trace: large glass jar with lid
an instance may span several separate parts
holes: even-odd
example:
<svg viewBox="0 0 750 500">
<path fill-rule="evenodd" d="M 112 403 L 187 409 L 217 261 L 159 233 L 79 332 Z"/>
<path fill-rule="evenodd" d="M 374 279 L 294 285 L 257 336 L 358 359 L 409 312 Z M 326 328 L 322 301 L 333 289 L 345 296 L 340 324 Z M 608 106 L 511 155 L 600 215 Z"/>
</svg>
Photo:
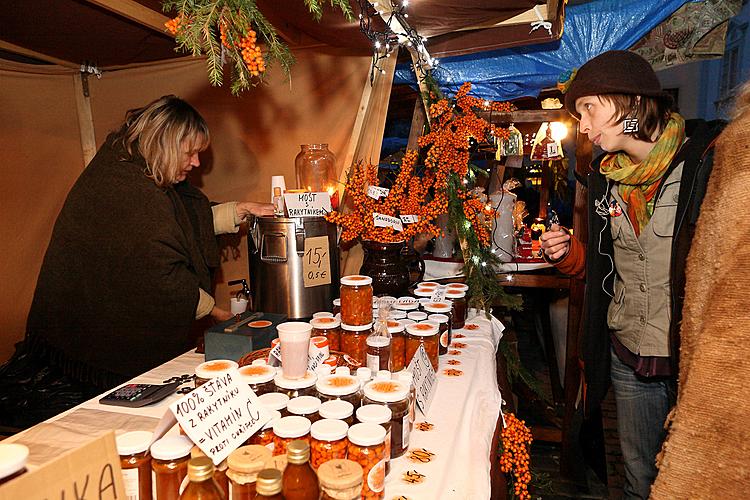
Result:
<svg viewBox="0 0 750 500">
<path fill-rule="evenodd" d="M 373 499 L 384 499 L 385 467 L 386 462 L 385 455 L 385 446 L 384 442 L 386 435 L 385 429 L 380 425 L 368 423 L 357 423 L 349 429 L 347 455 L 348 459 L 359 463 L 363 470 L 363 481 L 362 498 Z"/>
<path fill-rule="evenodd" d="M 194 384 L 196 388 L 204 384 L 210 379 L 224 375 L 230 371 L 238 368 L 239 365 L 234 360 L 219 359 L 215 360 L 207 361 L 198 365 L 195 370 L 195 377 Z"/>
<path fill-rule="evenodd" d="M 294 159 L 297 184 L 298 188 L 311 192 L 327 192 L 332 195 L 338 178 L 335 166 L 336 160 L 334 155 L 328 148 L 328 144 L 322 143 L 315 144 L 304 144 L 300 145 L 300 151 Z"/>
<path fill-rule="evenodd" d="M 317 376 L 314 372 L 308 371 L 303 378 L 292 379 L 285 377 L 281 371 L 279 371 L 274 378 L 274 383 L 276 387 L 276 391 L 285 394 L 291 399 L 301 396 L 315 396 L 315 384 L 317 380 Z"/>
<path fill-rule="evenodd" d="M 445 294 L 446 299 L 452 301 L 453 308 L 452 309 L 453 316 L 452 317 L 452 325 L 453 329 L 463 328 L 468 315 L 468 306 L 465 292 L 455 289 L 448 289 Z"/>
<path fill-rule="evenodd" d="M 188 437 L 180 435 L 163 437 L 152 444 L 150 450 L 152 457 L 151 465 L 152 471 L 152 491 L 156 493 L 156 498 L 162 498 L 169 499 L 178 498 L 180 486 L 187 475 L 187 468 L 193 446 L 193 442 Z"/>
<path fill-rule="evenodd" d="M 443 355 L 447 354 L 449 344 L 450 346 L 452 335 L 452 328 L 450 318 L 448 315 L 437 313 L 428 315 L 428 320 L 437 323 L 439 326 L 439 355 Z"/>
<path fill-rule="evenodd" d="M 423 346 L 432 365 L 434 370 L 438 371 L 439 343 L 439 324 L 428 321 L 406 325 L 405 356 L 405 362 L 407 367 L 421 344 Z"/>
<path fill-rule="evenodd" d="M 151 457 L 149 450 L 153 434 L 147 431 L 133 431 L 121 434 L 116 437 L 116 442 L 123 478 L 126 498 L 141 499 L 151 499 Z M 0 451 L 0 456 L 4 455 Z"/>
<path fill-rule="evenodd" d="M 313 469 L 317 470 L 323 463 L 333 459 L 342 458 L 346 458 L 347 446 L 347 434 L 349 426 L 347 423 L 341 420 L 329 419 L 323 419 L 314 423 L 311 427 L 311 455 L 310 462 Z"/>
<path fill-rule="evenodd" d="M 363 423 L 372 423 L 380 425 L 384 427 L 386 431 L 385 448 L 386 446 L 386 476 L 390 470 L 391 442 L 392 412 L 389 407 L 379 404 L 368 404 L 358 408 L 356 415 L 358 422 Z"/>
<path fill-rule="evenodd" d="M 405 453 L 409 445 L 410 430 L 409 411 L 409 401 L 410 389 L 404 382 L 396 380 L 375 380 L 364 386 L 364 397 L 363 404 L 377 404 L 387 406 L 391 411 L 391 458 L 397 458 Z"/>
<path fill-rule="evenodd" d="M 249 365 L 240 367 L 239 372 L 241 380 L 248 384 L 249 387 L 259 396 L 263 394 L 275 391 L 275 386 L 273 380 L 277 372 L 275 368 L 266 364 L 258 364 L 256 365 Z"/>
<path fill-rule="evenodd" d="M 340 319 L 335 317 L 323 317 L 312 319 L 310 322 L 313 328 L 311 335 L 313 336 L 323 336 L 327 338 L 329 343 L 329 349 L 335 351 L 340 351 L 341 323 Z"/>
<path fill-rule="evenodd" d="M 286 393 L 278 392 L 270 392 L 262 395 L 258 397 L 258 400 L 261 405 L 270 410 L 275 410 L 280 412 L 282 417 L 284 416 L 288 416 L 287 405 L 290 399 Z"/>
<path fill-rule="evenodd" d="M 301 396 L 296 398 L 290 399 L 287 408 L 290 414 L 304 417 L 309 419 L 312 423 L 320 419 L 318 412 L 321 405 L 321 400 L 314 396 Z"/>
<path fill-rule="evenodd" d="M 355 376 L 343 374 L 337 374 L 335 373 L 321 378 L 316 382 L 316 389 L 320 398 L 322 401 L 341 400 L 346 401 L 353 405 L 355 411 L 360 405 L 360 399 L 358 393 L 360 387 L 359 380 Z"/>
<path fill-rule="evenodd" d="M 341 308 L 341 320 L 343 324 L 355 326 L 370 324 L 373 320 L 372 307 L 373 296 L 372 281 L 372 277 L 361 275 L 349 275 L 341 278 L 340 282 Z"/>
<path fill-rule="evenodd" d="M 272 452 L 264 446 L 256 445 L 239 447 L 231 453 L 227 459 L 228 466 L 227 475 L 229 482 L 229 493 L 228 498 L 234 500 L 254 500 L 256 493 L 256 486 L 257 474 L 264 468 L 266 463 L 272 457 Z"/>
<path fill-rule="evenodd" d="M 274 445 L 273 456 L 287 454 L 287 448 L 290 443 L 295 440 L 301 439 L 309 442 L 310 438 L 310 432 L 311 424 L 310 420 L 304 417 L 296 416 L 288 416 L 280 419 L 273 425 L 274 439 Z"/>
<path fill-rule="evenodd" d="M 357 462 L 346 459 L 334 459 L 321 465 L 318 471 L 318 476 L 321 493 L 320 500 L 360 500 L 361 494 L 363 483 L 363 469 Z"/>
<path fill-rule="evenodd" d="M 367 338 L 372 332 L 372 323 L 361 325 L 350 325 L 342 322 L 341 351 L 346 355 L 350 356 L 354 360 L 358 366 L 362 366 L 366 365 Z"/>
<path fill-rule="evenodd" d="M 319 412 L 322 419 L 333 419 L 345 421 L 350 426 L 354 424 L 354 405 L 348 401 L 340 400 L 330 400 L 322 403 Z"/>
</svg>

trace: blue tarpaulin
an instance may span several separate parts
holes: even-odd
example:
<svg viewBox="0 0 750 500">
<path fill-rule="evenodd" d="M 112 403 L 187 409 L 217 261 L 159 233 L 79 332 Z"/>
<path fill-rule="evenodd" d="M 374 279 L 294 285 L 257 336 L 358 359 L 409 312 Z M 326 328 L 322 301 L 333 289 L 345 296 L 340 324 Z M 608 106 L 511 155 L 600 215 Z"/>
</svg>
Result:
<svg viewBox="0 0 750 500">
<path fill-rule="evenodd" d="M 588 3 L 566 7 L 563 35 L 560 40 L 548 43 L 499 50 L 441 59 L 433 75 L 443 91 L 449 94 L 455 93 L 460 85 L 467 81 L 472 82 L 472 95 L 489 100 L 504 101 L 526 96 L 536 97 L 543 88 L 554 87 L 562 73 L 579 67 L 593 57 L 608 50 L 626 50 L 689 0 L 596 0 Z M 410 84 L 416 88 L 416 77 L 410 64 L 402 64 L 397 67 L 394 84 Z"/>
</svg>

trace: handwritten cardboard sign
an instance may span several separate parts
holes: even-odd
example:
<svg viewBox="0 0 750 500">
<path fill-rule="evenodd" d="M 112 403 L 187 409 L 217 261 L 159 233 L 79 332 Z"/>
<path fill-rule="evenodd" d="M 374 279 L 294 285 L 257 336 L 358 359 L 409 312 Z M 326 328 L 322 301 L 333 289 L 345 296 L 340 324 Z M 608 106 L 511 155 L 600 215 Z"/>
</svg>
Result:
<svg viewBox="0 0 750 500">
<path fill-rule="evenodd" d="M 274 367 L 281 367 L 281 349 L 280 344 L 276 344 L 269 352 L 269 356 L 267 360 L 267 364 Z"/>
<path fill-rule="evenodd" d="M 304 239 L 303 268 L 303 286 L 306 288 L 330 284 L 331 282 L 329 243 L 327 236 L 317 236 Z"/>
<path fill-rule="evenodd" d="M 391 227 L 398 232 L 403 231 L 403 226 L 402 222 L 399 218 L 373 212 L 374 227 Z"/>
<path fill-rule="evenodd" d="M 416 223 L 419 222 L 419 216 L 417 215 L 400 215 L 400 218 L 403 223 L 406 224 Z"/>
<path fill-rule="evenodd" d="M 284 200 L 289 218 L 324 216 L 332 210 L 330 195 L 325 192 L 305 192 L 303 193 L 284 193 Z"/>
<path fill-rule="evenodd" d="M 437 380 L 435 371 L 423 346 L 419 346 L 407 368 L 413 375 L 413 380 L 416 390 L 416 401 L 418 406 L 422 413 L 426 415 L 435 392 Z"/>
<path fill-rule="evenodd" d="M 209 380 L 204 384 L 169 406 L 182 428 L 198 447 L 217 465 L 233 451 L 244 443 L 254 432 L 262 427 L 271 417 L 270 413 L 260 404 L 257 397 L 247 384 L 241 381 L 238 370 L 234 369 L 226 374 Z"/>
<path fill-rule="evenodd" d="M 373 199 L 377 200 L 381 197 L 387 197 L 389 193 L 389 189 L 381 187 L 375 186 L 369 186 L 368 188 L 367 195 Z"/>
<path fill-rule="evenodd" d="M 445 296 L 446 288 L 442 286 L 438 286 L 435 290 L 429 299 L 433 302 L 441 302 L 445 300 Z"/>
<path fill-rule="evenodd" d="M 119 457 L 116 445 L 114 432 L 109 432 L 35 470 L 26 473 L 0 487 L 0 500 L 12 500 L 81 499 L 113 500 L 126 498 Z"/>
</svg>

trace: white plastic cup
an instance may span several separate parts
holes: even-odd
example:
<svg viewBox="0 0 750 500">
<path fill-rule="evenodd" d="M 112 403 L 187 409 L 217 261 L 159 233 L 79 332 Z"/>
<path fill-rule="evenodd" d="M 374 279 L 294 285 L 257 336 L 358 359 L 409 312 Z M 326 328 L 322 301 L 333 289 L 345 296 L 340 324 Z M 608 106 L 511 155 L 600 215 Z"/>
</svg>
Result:
<svg viewBox="0 0 750 500">
<path fill-rule="evenodd" d="M 277 329 L 281 347 L 282 369 L 283 376 L 290 379 L 298 379 L 304 377 L 307 371 L 310 339 L 312 327 L 309 323 L 301 322 L 286 322 L 278 325 Z"/>
<path fill-rule="evenodd" d="M 243 314 L 247 310 L 248 304 L 248 300 L 244 298 L 232 297 L 230 300 L 230 307 L 232 315 L 238 315 Z"/>
<path fill-rule="evenodd" d="M 271 183 L 271 202 L 273 202 L 273 198 L 274 188 L 279 187 L 282 194 L 286 191 L 285 179 L 283 175 L 276 175 L 272 176 Z"/>
</svg>

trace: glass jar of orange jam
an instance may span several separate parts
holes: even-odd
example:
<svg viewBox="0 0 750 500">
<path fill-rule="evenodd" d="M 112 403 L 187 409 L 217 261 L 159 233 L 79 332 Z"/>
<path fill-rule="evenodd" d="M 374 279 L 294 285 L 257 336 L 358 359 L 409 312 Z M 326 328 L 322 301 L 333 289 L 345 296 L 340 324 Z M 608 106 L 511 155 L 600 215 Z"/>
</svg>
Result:
<svg viewBox="0 0 750 500">
<path fill-rule="evenodd" d="M 266 364 L 259 364 L 255 365 L 250 365 L 239 367 L 240 378 L 259 396 L 267 393 L 274 392 L 275 388 L 273 380 L 277 372 L 275 368 Z"/>
<path fill-rule="evenodd" d="M 405 364 L 408 366 L 420 345 L 423 345 L 429 359 L 435 371 L 438 371 L 439 342 L 439 327 L 437 323 L 427 321 L 409 325 L 406 328 L 405 353 Z"/>
<path fill-rule="evenodd" d="M 367 338 L 372 332 L 372 323 L 361 325 L 350 325 L 342 322 L 341 351 L 346 355 L 350 356 L 356 363 L 357 367 L 366 365 Z"/>
<path fill-rule="evenodd" d="M 327 338 L 329 343 L 329 349 L 335 351 L 340 351 L 341 323 L 340 318 L 330 317 L 325 317 L 321 318 L 315 318 L 310 321 L 313 329 L 311 336 L 323 336 Z"/>
<path fill-rule="evenodd" d="M 131 431 L 116 436 L 116 442 L 123 478 L 126 498 L 136 500 L 147 500 L 151 498 L 151 457 L 149 450 L 153 434 L 147 431 Z"/>
<path fill-rule="evenodd" d="M 373 299 L 372 278 L 367 276 L 359 275 L 346 276 L 341 278 L 340 295 L 341 293 L 341 320 L 344 324 L 356 326 L 369 324 L 373 322 L 372 307 Z"/>
<path fill-rule="evenodd" d="M 295 415 L 281 418 L 273 425 L 274 441 L 274 446 L 273 455 L 286 455 L 288 446 L 293 440 L 300 439 L 310 442 L 310 434 L 311 422 L 307 418 Z"/>
<path fill-rule="evenodd" d="M 327 419 L 316 421 L 311 427 L 311 451 L 310 464 L 316 471 L 323 463 L 333 459 L 339 459 L 346 458 L 347 446 L 347 434 L 349 427 L 347 423 L 341 420 Z"/>
<path fill-rule="evenodd" d="M 181 436 L 167 436 L 158 440 L 151 445 L 150 451 L 152 458 L 151 464 L 152 474 L 152 498 L 160 500 L 177 500 L 179 496 L 179 489 L 187 474 L 187 468 L 193 446 L 193 442 L 188 437 L 180 435 Z"/>
</svg>

